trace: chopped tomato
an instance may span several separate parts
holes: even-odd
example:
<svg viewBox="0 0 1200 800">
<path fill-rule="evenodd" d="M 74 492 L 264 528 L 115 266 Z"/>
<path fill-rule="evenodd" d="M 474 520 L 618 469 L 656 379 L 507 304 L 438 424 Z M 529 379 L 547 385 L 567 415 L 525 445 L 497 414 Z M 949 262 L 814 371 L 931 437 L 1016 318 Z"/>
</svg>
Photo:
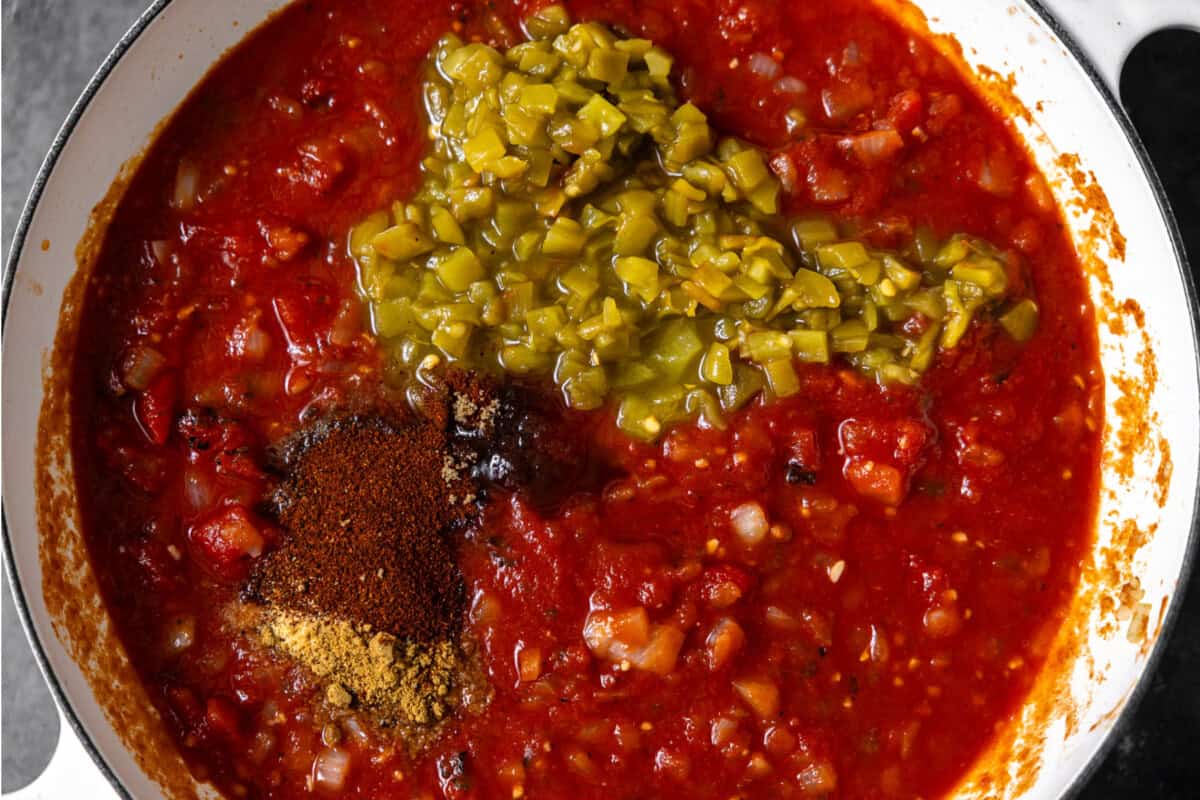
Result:
<svg viewBox="0 0 1200 800">
<path fill-rule="evenodd" d="M 243 506 L 228 506 L 191 527 L 189 534 L 190 541 L 199 554 L 216 573 L 226 577 L 238 577 L 243 574 L 250 560 L 262 554 L 266 543 L 258 525 L 251 515 Z"/>
<path fill-rule="evenodd" d="M 951 124 L 963 113 L 964 105 L 961 97 L 956 94 L 949 94 L 938 92 L 931 93 L 928 115 L 926 126 L 931 134 L 940 135 L 948 131 Z"/>
<path fill-rule="evenodd" d="M 820 446 L 817 431 L 808 427 L 794 427 L 787 433 L 788 439 L 786 447 L 787 466 L 809 473 L 817 472 L 821 465 L 821 459 Z"/>
<path fill-rule="evenodd" d="M 912 89 L 907 89 L 898 93 L 891 98 L 887 114 L 887 119 L 890 127 L 905 134 L 909 132 L 920 123 L 923 113 L 923 98 L 919 91 Z"/>
<path fill-rule="evenodd" d="M 278 168 L 277 173 L 292 183 L 304 186 L 320 194 L 329 193 L 343 179 L 350 167 L 350 154 L 346 148 L 337 142 L 325 140 L 317 140 L 300 146 L 297 159 Z"/>
<path fill-rule="evenodd" d="M 275 257 L 282 261 L 289 261 L 296 257 L 309 242 L 310 236 L 305 232 L 287 224 L 275 224 L 259 221 L 259 229 Z"/>
<path fill-rule="evenodd" d="M 851 457 L 845 462 L 844 475 L 854 490 L 863 496 L 890 506 L 900 505 L 906 492 L 904 474 L 892 465 L 863 458 Z"/>
</svg>

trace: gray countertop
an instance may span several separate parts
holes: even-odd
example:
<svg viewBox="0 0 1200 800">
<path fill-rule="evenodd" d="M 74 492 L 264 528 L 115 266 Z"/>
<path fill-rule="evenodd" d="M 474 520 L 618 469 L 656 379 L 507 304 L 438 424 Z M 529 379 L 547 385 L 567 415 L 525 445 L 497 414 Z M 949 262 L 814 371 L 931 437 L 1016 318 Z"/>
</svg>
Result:
<svg viewBox="0 0 1200 800">
<path fill-rule="evenodd" d="M 7 256 L 13 232 L 35 174 L 59 126 L 82 89 L 105 55 L 147 4 L 148 0 L 4 0 L 2 14 L 3 85 L 2 190 L 3 214 L 2 245 Z M 6 575 L 3 579 L 2 634 L 2 761 L 0 773 L 4 793 L 25 785 L 43 770 L 57 741 L 58 723 L 51 698 L 36 666 L 18 620 Z"/>
<path fill-rule="evenodd" d="M 7 253 L 16 221 L 39 164 L 69 108 L 106 53 L 147 4 L 147 0 L 3 0 L 3 249 Z M 1198 571 L 1169 646 L 1130 725 L 1080 796 L 1091 800 L 1139 795 L 1160 798 L 1195 797 L 1200 781 L 1200 759 L 1195 757 L 1195 739 L 1200 730 L 1200 593 Z M 1173 202 L 1195 264 L 1200 262 L 1200 152 L 1195 147 L 1200 133 L 1200 37 L 1177 33 L 1159 36 L 1153 47 L 1136 50 L 1126 71 L 1121 91 L 1153 154 Z M 3 587 L 2 788 L 6 793 L 24 785 L 41 772 L 56 742 L 58 726 L 52 703 L 20 628 L 6 578 Z"/>
</svg>

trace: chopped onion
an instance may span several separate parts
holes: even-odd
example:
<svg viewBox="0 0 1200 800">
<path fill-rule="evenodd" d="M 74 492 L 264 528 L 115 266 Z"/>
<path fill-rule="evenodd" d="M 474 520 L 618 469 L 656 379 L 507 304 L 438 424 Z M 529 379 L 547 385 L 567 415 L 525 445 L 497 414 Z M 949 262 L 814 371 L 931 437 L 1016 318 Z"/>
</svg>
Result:
<svg viewBox="0 0 1200 800">
<path fill-rule="evenodd" d="M 769 527 L 766 515 L 761 505 L 755 502 L 749 502 L 736 507 L 731 513 L 731 522 L 734 531 L 745 544 L 752 546 L 762 541 L 768 533 Z"/>
<path fill-rule="evenodd" d="M 315 788 L 336 792 L 340 792 L 344 786 L 351 762 L 350 753 L 337 748 L 323 749 L 314 760 L 312 770 L 312 779 Z"/>
<path fill-rule="evenodd" d="M 348 346 L 361 331 L 362 327 L 358 303 L 345 299 L 340 305 L 332 326 L 329 336 L 331 343 L 340 346 Z"/>
<path fill-rule="evenodd" d="M 710 741 L 713 746 L 719 747 L 730 741 L 737 730 L 739 724 L 736 720 L 725 717 L 718 717 L 712 720 L 710 728 Z"/>
<path fill-rule="evenodd" d="M 647 645 L 650 640 L 650 624 L 645 608 L 639 606 L 622 612 L 598 611 L 590 613 L 585 621 L 583 636 L 589 648 L 597 657 L 617 661 L 629 658 L 633 652 Z"/>
<path fill-rule="evenodd" d="M 807 124 L 807 117 L 801 109 L 797 108 L 792 108 L 787 111 L 784 116 L 786 129 L 789 137 L 795 138 L 799 138 L 803 132 Z"/>
<path fill-rule="evenodd" d="M 778 686 L 773 681 L 748 678 L 732 682 L 734 689 L 741 698 L 760 720 L 772 720 L 779 712 L 780 698 Z"/>
<path fill-rule="evenodd" d="M 139 391 L 145 390 L 164 365 L 166 361 L 165 357 L 155 349 L 147 346 L 138 345 L 131 348 L 126 354 L 122 364 L 122 380 L 127 387 Z"/>
<path fill-rule="evenodd" d="M 645 608 L 641 606 L 619 612 L 595 610 L 587 616 L 583 631 L 583 637 L 594 656 L 621 665 L 623 670 L 632 667 L 664 676 L 673 670 L 685 636 L 681 630 L 670 624 L 650 624 Z M 524 669 L 518 653 L 518 670 Z"/>
<path fill-rule="evenodd" d="M 252 361 L 260 361 L 264 359 L 269 351 L 271 344 L 270 336 L 257 324 L 257 311 L 252 316 L 238 324 L 229 334 L 227 338 L 227 351 L 230 356 L 237 358 L 245 358 Z"/>
<path fill-rule="evenodd" d="M 193 209 L 196 201 L 199 177 L 197 167 L 190 160 L 184 159 L 179 162 L 171 204 L 177 210 L 187 212 Z"/>
<path fill-rule="evenodd" d="M 861 81 L 849 83 L 839 83 L 822 90 L 822 106 L 826 115 L 831 121 L 838 122 L 845 121 L 868 108 L 873 101 L 873 89 L 867 84 Z"/>
<path fill-rule="evenodd" d="M 737 602 L 743 594 L 742 589 L 730 579 L 710 584 L 704 594 L 709 606 L 719 609 L 726 608 Z"/>
<path fill-rule="evenodd" d="M 837 787 L 837 778 L 835 770 L 829 762 L 819 761 L 807 765 L 796 774 L 796 783 L 804 795 L 826 795 L 834 791 Z"/>
<path fill-rule="evenodd" d="M 518 645 L 515 654 L 518 677 L 521 682 L 529 682 L 537 680 L 541 676 L 542 662 L 541 648 Z"/>
<path fill-rule="evenodd" d="M 246 331 L 242 347 L 243 355 L 253 360 L 261 360 L 266 357 L 271 345 L 270 336 L 258 326 L 254 325 Z"/>
<path fill-rule="evenodd" d="M 341 721 L 342 726 L 345 730 L 348 736 L 363 744 L 369 743 L 370 736 L 360 719 L 354 715 L 350 715 Z"/>
<path fill-rule="evenodd" d="M 775 84 L 775 88 L 778 93 L 799 95 L 807 92 L 807 84 L 802 80 L 793 76 L 788 75 L 778 79 Z"/>
<path fill-rule="evenodd" d="M 669 674 L 674 668 L 685 637 L 683 632 L 671 625 L 652 626 L 649 642 L 641 648 L 629 654 L 629 660 L 634 667 L 663 676 Z"/>
<path fill-rule="evenodd" d="M 835 203 L 847 200 L 850 196 L 851 186 L 849 176 L 843 171 L 835 167 L 823 167 L 819 168 L 814 164 L 809 167 L 808 183 L 812 199 L 819 203 Z"/>
<path fill-rule="evenodd" d="M 985 158 L 977 171 L 977 183 L 979 187 L 993 195 L 1004 197 L 1011 195 L 1015 187 L 1016 181 L 1015 168 L 1005 152 L 994 152 Z"/>
<path fill-rule="evenodd" d="M 749 57 L 749 68 L 751 72 L 768 80 L 773 80 L 778 74 L 780 70 L 779 64 L 770 56 L 761 52 L 756 52 Z"/>
<path fill-rule="evenodd" d="M 904 146 L 903 138 L 893 129 L 885 129 L 867 132 L 842 138 L 838 143 L 840 149 L 853 155 L 858 161 L 867 166 L 873 166 L 882 162 L 899 152 Z"/>
<path fill-rule="evenodd" d="M 189 467 L 184 474 L 184 494 L 190 506 L 195 510 L 200 511 L 210 508 L 216 502 L 216 496 L 211 477 L 208 472 L 195 467 Z"/>
<path fill-rule="evenodd" d="M 796 630 L 800 628 L 800 622 L 796 617 L 779 607 L 774 605 L 766 607 L 764 611 L 765 620 L 768 626 L 780 630 Z"/>
<path fill-rule="evenodd" d="M 152 240 L 150 244 L 151 251 L 155 259 L 159 264 L 164 266 L 168 265 L 172 250 L 171 242 L 167 240 Z"/>
<path fill-rule="evenodd" d="M 470 612 L 472 622 L 485 626 L 493 624 L 502 617 L 502 609 L 499 599 L 486 591 L 478 590 L 473 597 Z"/>
<path fill-rule="evenodd" d="M 716 623 L 706 639 L 705 646 L 707 663 L 710 670 L 716 671 L 729 664 L 735 654 L 745 643 L 745 632 L 736 621 L 729 617 L 723 617 Z"/>
<path fill-rule="evenodd" d="M 799 184 L 800 177 L 794 161 L 786 152 L 780 152 L 770 158 L 769 165 L 779 180 L 781 186 L 786 193 L 794 194 Z"/>
</svg>

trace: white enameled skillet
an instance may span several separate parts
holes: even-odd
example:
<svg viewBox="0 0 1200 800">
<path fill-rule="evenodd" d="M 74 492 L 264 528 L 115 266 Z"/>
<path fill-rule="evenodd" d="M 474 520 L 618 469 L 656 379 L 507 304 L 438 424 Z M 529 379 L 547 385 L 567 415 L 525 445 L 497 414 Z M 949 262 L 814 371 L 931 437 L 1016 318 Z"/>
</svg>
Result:
<svg viewBox="0 0 1200 800">
<path fill-rule="evenodd" d="M 1172 24 L 1200 28 L 1199 0 L 915 0 L 930 31 L 957 39 L 966 63 L 1010 78 L 984 82 L 1008 98 L 1015 123 L 1047 176 L 1087 263 L 1098 315 L 1107 400 L 1106 457 L 1096 543 L 1054 659 L 1020 717 L 957 789 L 956 797 L 1065 797 L 1086 778 L 1134 702 L 1169 626 L 1194 553 L 1200 450 L 1200 389 L 1196 294 L 1164 193 L 1127 118 L 1116 101 L 1114 88 L 1124 56 L 1145 33 Z M 280 0 L 156 0 L 116 46 L 87 86 L 50 148 L 19 222 L 4 274 L 3 383 L 3 470 L 5 559 L 23 622 L 66 723 L 58 751 L 46 775 L 15 797 L 161 797 L 163 792 L 144 765 L 178 759 L 173 753 L 144 753 L 105 713 L 79 648 L 59 637 L 44 597 L 34 461 L 45 368 L 54 342 L 64 290 L 76 269 L 74 247 L 88 226 L 89 214 L 126 162 L 144 149 L 156 128 L 222 55 L 283 4 Z"/>
</svg>

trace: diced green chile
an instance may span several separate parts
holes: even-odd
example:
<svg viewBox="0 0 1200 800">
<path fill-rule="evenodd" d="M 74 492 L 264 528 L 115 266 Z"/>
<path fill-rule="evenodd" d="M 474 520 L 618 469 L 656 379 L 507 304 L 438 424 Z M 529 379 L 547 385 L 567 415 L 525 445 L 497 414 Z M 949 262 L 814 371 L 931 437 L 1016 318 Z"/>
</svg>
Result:
<svg viewBox="0 0 1200 800">
<path fill-rule="evenodd" d="M 594 408 L 614 399 L 619 427 L 631 436 L 653 440 L 670 422 L 701 417 L 713 425 L 763 391 L 782 397 L 802 391 L 796 362 L 827 363 L 837 356 L 882 382 L 912 382 L 934 363 L 937 349 L 956 346 L 981 307 L 1004 303 L 1009 282 L 1003 257 L 986 243 L 960 235 L 940 243 L 925 226 L 903 252 L 882 251 L 848 237 L 828 218 L 785 220 L 776 216 L 779 184 L 763 151 L 733 138 L 718 139 L 699 107 L 678 102 L 670 84 L 671 56 L 645 39 L 626 39 L 597 23 L 572 25 L 565 9 L 549 5 L 525 20 L 530 39 L 503 52 L 447 35 L 432 50 L 423 93 L 434 144 L 422 163 L 423 183 L 413 199 L 368 216 L 347 238 L 374 330 L 397 363 L 411 367 L 431 353 L 466 365 L 552 378 L 570 407 Z M 1007 305 L 997 321 L 1014 339 L 1025 341 L 1037 326 L 1037 305 L 1028 299 Z M 916 315 L 924 325 L 905 325 Z"/>
</svg>

